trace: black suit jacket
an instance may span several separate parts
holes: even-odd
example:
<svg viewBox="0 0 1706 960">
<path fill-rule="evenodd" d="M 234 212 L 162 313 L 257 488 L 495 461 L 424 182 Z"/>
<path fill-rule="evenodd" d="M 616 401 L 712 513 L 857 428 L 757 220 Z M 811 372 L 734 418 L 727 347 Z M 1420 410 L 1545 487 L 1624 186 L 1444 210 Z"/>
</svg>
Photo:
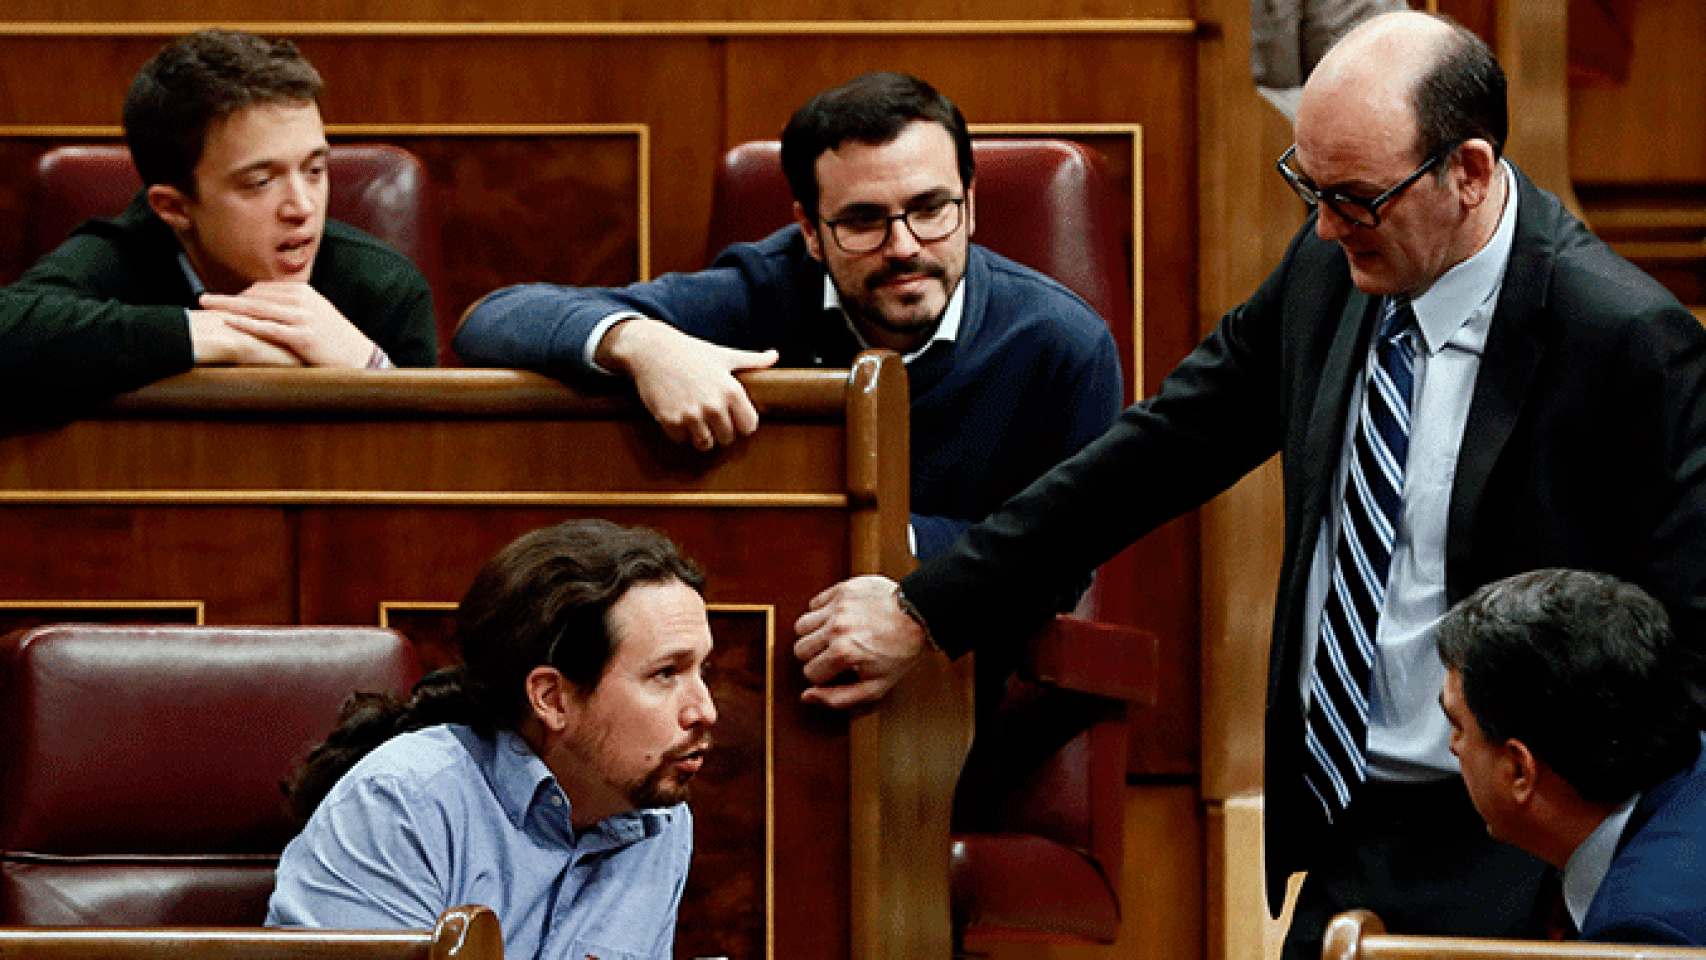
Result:
<svg viewBox="0 0 1706 960">
<path fill-rule="evenodd" d="M 1283 459 L 1286 538 L 1274 619 L 1266 720 L 1266 841 L 1270 904 L 1281 903 L 1287 875 L 1304 867 L 1327 826 L 1302 781 L 1303 721 L 1298 677 L 1303 598 L 1318 529 L 1331 497 L 1353 385 L 1367 351 L 1377 300 L 1355 290 L 1341 248 L 1316 237 L 1312 219 L 1293 240 L 1282 262 L 1248 301 L 1231 311 L 1149 398 L 1127 409 L 1105 435 L 1021 493 L 941 557 L 907 577 L 905 588 L 945 650 L 957 654 L 1014 633 L 1000 625 L 1045 619 L 1052 584 L 1093 567 L 1148 530 L 1209 500 L 1277 452 Z M 1448 599 L 1455 602 L 1490 580 L 1537 567 L 1564 566 L 1605 571 L 1642 585 L 1669 605 L 1684 636 L 1696 636 L 1706 617 L 1706 335 L 1671 295 L 1592 236 L 1560 203 L 1517 173 L 1519 206 L 1513 250 L 1480 367 L 1453 483 L 1446 549 Z"/>
</svg>

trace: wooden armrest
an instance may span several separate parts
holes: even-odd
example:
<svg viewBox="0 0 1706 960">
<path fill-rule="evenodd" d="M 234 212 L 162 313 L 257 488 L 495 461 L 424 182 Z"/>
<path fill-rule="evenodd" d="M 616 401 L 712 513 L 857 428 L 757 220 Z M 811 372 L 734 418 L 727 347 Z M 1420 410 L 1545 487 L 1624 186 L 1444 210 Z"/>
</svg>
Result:
<svg viewBox="0 0 1706 960">
<path fill-rule="evenodd" d="M 1617 944 L 1579 941 L 1517 940 L 1482 938 L 1394 935 L 1386 934 L 1383 922 L 1372 911 L 1354 910 L 1335 915 L 1327 927 L 1322 950 L 1322 960 L 1706 960 L 1706 948 Z"/>
<path fill-rule="evenodd" d="M 10 960 L 86 960 L 92 956 L 115 960 L 414 960 L 503 960 L 503 941 L 496 915 L 484 906 L 462 906 L 444 912 L 431 932 L 416 930 L 356 931 L 228 927 L 160 927 L 138 928 L 67 927 L 0 927 L 0 956 Z"/>
<path fill-rule="evenodd" d="M 1156 701 L 1158 665 L 1158 637 L 1151 631 L 1090 621 L 1062 613 L 1034 636 L 1028 651 L 1028 664 L 1039 681 L 1058 687 L 1098 695 L 1138 705 L 1151 705 Z"/>
</svg>

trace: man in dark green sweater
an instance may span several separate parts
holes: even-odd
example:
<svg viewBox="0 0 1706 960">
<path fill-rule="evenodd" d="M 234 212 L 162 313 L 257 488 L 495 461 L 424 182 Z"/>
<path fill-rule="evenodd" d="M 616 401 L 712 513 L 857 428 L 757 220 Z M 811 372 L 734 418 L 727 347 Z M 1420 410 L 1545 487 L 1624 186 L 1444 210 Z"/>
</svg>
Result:
<svg viewBox="0 0 1706 960">
<path fill-rule="evenodd" d="M 19 364 L 40 348 L 50 355 L 119 353 L 110 379 L 97 383 L 59 379 L 51 368 L 34 364 L 42 384 L 108 395 L 205 363 L 370 367 L 432 365 L 436 358 L 431 294 L 421 273 L 399 252 L 347 225 L 327 220 L 329 150 L 316 100 L 323 82 L 291 42 L 211 29 L 174 40 L 145 64 L 129 90 L 124 109 L 125 135 L 145 188 L 120 217 L 87 221 L 65 243 L 32 267 L 0 301 L 0 333 L 18 348 L 6 351 Z M 113 303 L 135 307 L 174 306 L 178 310 L 116 310 Z"/>
</svg>

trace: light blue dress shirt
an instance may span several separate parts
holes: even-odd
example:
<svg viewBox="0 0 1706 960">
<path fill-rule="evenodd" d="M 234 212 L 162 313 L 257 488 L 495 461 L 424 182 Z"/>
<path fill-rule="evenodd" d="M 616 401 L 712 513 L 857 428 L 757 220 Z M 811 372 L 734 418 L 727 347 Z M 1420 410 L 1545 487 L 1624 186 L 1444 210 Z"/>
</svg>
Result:
<svg viewBox="0 0 1706 960">
<path fill-rule="evenodd" d="M 672 956 L 675 924 L 692 852 L 692 820 L 686 804 L 609 817 L 577 833 L 571 825 L 569 803 L 550 771 L 526 743 L 509 730 L 487 739 L 465 726 L 447 724 L 394 737 L 365 757 L 338 782 L 282 856 L 266 922 L 270 926 L 357 929 L 432 928 L 443 910 L 466 903 L 488 906 L 500 920 L 508 960 L 663 960 Z"/>
<path fill-rule="evenodd" d="M 1393 551 L 1388 589 L 1376 630 L 1367 743 L 1371 779 L 1414 782 L 1443 779 L 1459 770 L 1449 750 L 1450 726 L 1437 700 L 1446 674 L 1438 655 L 1434 630 L 1446 611 L 1445 550 L 1451 494 L 1479 366 L 1513 245 L 1518 199 L 1514 174 L 1501 162 L 1507 190 L 1505 204 L 1493 235 L 1478 252 L 1447 270 L 1429 289 L 1411 298 L 1422 339 L 1415 364 L 1415 389 L 1401 516 Z M 1336 508 L 1322 519 L 1306 595 L 1304 645 L 1299 678 L 1307 711 L 1314 653 L 1332 569 L 1332 551 L 1339 535 Z M 1331 504 L 1341 504 L 1367 370 L 1352 396 L 1344 432 L 1343 451 Z"/>
</svg>

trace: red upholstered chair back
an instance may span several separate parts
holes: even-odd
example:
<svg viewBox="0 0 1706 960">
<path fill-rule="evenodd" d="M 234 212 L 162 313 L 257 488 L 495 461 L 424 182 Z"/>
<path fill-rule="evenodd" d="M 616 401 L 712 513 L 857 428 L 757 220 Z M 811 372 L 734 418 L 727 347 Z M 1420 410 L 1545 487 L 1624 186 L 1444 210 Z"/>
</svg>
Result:
<svg viewBox="0 0 1706 960">
<path fill-rule="evenodd" d="M 1056 139 L 974 139 L 976 218 L 975 242 L 1053 277 L 1084 298 L 1115 330 L 1131 328 L 1132 310 L 1129 260 L 1121 240 L 1120 224 L 1098 155 L 1076 143 Z M 731 242 L 758 240 L 793 221 L 793 200 L 781 167 L 779 141 L 762 141 L 739 145 L 725 155 L 714 184 L 708 254 L 713 256 Z"/>
<path fill-rule="evenodd" d="M 1126 706 L 1154 702 L 1159 643 L 1154 633 L 1062 616 L 1040 631 L 1023 655 L 1019 676 L 1010 681 L 1004 699 L 990 711 L 980 710 L 980 725 L 956 794 L 950 874 L 953 922 L 962 949 L 972 955 L 1005 940 L 1109 943 L 1119 932 L 1126 770 L 1129 759 Z"/>
<path fill-rule="evenodd" d="M 258 925 L 263 921 L 277 855 L 296 831 L 283 809 L 279 785 L 310 746 L 326 737 L 341 703 L 356 689 L 406 692 L 420 672 L 412 645 L 393 630 L 348 627 L 224 627 L 51 625 L 8 634 L 0 643 L 0 895 L 0 924 L 106 926 L 191 925 Z"/>
<path fill-rule="evenodd" d="M 340 144 L 332 146 L 330 162 L 331 186 L 328 215 L 367 232 L 397 248 L 417 265 L 434 291 L 441 359 L 455 356 L 448 348 L 454 319 L 445 300 L 438 227 L 431 208 L 425 168 L 415 154 L 387 144 Z M 75 227 L 91 217 L 113 216 L 123 211 L 143 185 L 123 145 L 68 145 L 46 152 L 38 162 L 24 237 L 24 258 L 31 263 L 63 242 Z"/>
</svg>

